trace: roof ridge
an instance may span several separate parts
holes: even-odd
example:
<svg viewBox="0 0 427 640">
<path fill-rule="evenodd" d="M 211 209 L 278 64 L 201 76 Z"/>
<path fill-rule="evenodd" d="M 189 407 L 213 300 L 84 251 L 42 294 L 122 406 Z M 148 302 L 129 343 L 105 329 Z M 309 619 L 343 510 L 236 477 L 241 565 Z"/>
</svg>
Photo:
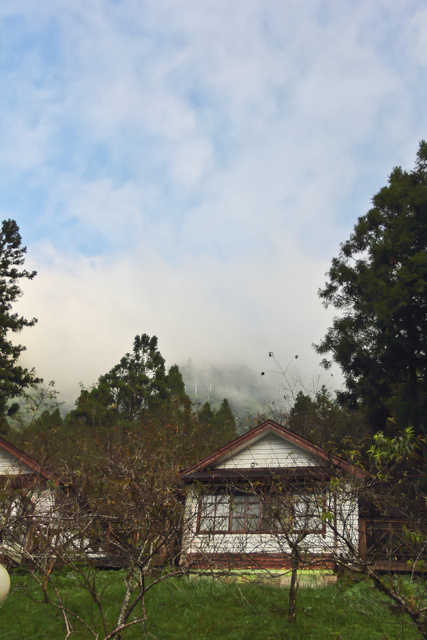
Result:
<svg viewBox="0 0 427 640">
<path fill-rule="evenodd" d="M 270 430 L 280 435 L 286 439 L 300 446 L 306 451 L 327 461 L 349 472 L 359 476 L 364 476 L 363 472 L 352 464 L 346 461 L 338 455 L 328 452 L 320 446 L 316 445 L 305 438 L 293 432 L 285 426 L 281 425 L 273 420 L 268 419 L 212 453 L 180 473 L 182 478 L 188 475 L 206 468 L 210 465 L 216 463 L 226 454 L 230 455 L 234 451 L 243 445 L 259 435 Z"/>
</svg>

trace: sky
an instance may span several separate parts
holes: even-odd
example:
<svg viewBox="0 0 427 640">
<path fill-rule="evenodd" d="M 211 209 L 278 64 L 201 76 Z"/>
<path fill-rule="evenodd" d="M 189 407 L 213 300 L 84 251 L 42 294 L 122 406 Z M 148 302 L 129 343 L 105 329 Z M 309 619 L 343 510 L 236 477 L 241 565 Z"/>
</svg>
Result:
<svg viewBox="0 0 427 640">
<path fill-rule="evenodd" d="M 312 345 L 319 342 L 333 319 L 333 309 L 325 310 L 317 295 L 333 258 L 396 164 L 411 170 L 420 139 L 427 138 L 427 6 L 424 0 L 285 0 L 42 0 L 2 0 L 0 7 L 0 217 L 16 219 L 27 251 L 26 266 L 39 272 L 36 279 L 26 284 L 16 310 L 39 321 L 18 338 L 27 347 L 22 361 L 47 381 L 54 380 L 64 400 L 75 400 L 80 384 L 91 385 L 131 350 L 135 334 L 158 335 L 160 350 L 168 365 L 191 361 L 197 366 L 248 366 L 257 371 L 268 370 L 270 351 L 284 369 L 298 353 L 297 376 L 314 376 L 320 360 Z"/>
</svg>

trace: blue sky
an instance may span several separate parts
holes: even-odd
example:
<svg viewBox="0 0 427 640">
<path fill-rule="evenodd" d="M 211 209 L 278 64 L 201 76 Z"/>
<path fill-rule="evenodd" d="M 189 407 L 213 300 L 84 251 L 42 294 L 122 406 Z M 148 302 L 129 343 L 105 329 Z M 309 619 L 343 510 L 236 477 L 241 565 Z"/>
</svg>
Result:
<svg viewBox="0 0 427 640">
<path fill-rule="evenodd" d="M 298 352 L 301 376 L 315 372 L 319 359 L 310 346 L 323 336 L 333 312 L 324 310 L 316 294 L 331 260 L 395 165 L 412 168 L 419 140 L 427 137 L 427 5 L 421 0 L 370 1 L 216 0 L 109 0 L 43 0 L 5 0 L 0 6 L 0 216 L 17 219 L 28 253 L 28 266 L 38 270 L 38 278 L 26 286 L 19 311 L 39 319 L 37 326 L 22 333 L 26 363 L 70 398 L 77 396 L 79 381 L 90 385 L 130 349 L 135 334 L 157 334 L 161 351 L 169 364 L 191 359 L 197 364 L 244 364 L 263 370 L 269 350 L 284 364 Z"/>
</svg>

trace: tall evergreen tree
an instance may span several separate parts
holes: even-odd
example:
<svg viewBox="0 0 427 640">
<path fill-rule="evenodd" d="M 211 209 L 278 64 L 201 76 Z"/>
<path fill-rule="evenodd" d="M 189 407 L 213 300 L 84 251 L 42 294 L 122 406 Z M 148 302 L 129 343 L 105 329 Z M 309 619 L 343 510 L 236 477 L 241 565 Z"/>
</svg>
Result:
<svg viewBox="0 0 427 640">
<path fill-rule="evenodd" d="M 76 404 L 76 409 L 69 414 L 68 422 L 82 421 L 93 427 L 101 426 L 106 427 L 116 425 L 120 422 L 135 422 L 148 417 L 162 417 L 173 412 L 179 404 L 185 405 L 190 404 L 178 365 L 173 365 L 167 375 L 165 365 L 165 361 L 158 348 L 158 341 L 156 336 L 151 337 L 145 334 L 135 336 L 132 353 L 126 353 L 121 359 L 108 373 L 100 376 L 98 383 L 90 389 L 82 389 Z"/>
<path fill-rule="evenodd" d="M 220 434 L 222 439 L 226 442 L 231 441 L 237 437 L 236 426 L 236 421 L 228 401 L 225 397 L 216 413 L 214 417 L 214 425 Z"/>
<path fill-rule="evenodd" d="M 100 377 L 98 386 L 101 391 L 108 394 L 109 402 L 116 408 L 118 413 L 127 420 L 135 420 L 139 418 L 142 412 L 157 405 L 168 398 L 168 391 L 166 381 L 165 361 L 158 348 L 158 341 L 156 336 L 151 337 L 145 334 L 135 336 L 132 354 L 127 353 L 107 374 Z"/>
<path fill-rule="evenodd" d="M 345 407 L 340 406 L 339 402 L 333 397 L 323 384 L 319 391 L 311 397 L 300 390 L 297 394 L 288 416 L 288 425 L 290 429 L 315 443 L 329 450 L 338 450 L 342 452 L 343 448 L 351 448 L 355 445 L 360 446 L 362 442 L 371 438 L 372 434 L 365 416 L 361 411 L 350 411 Z"/>
<path fill-rule="evenodd" d="M 179 402 L 183 403 L 185 405 L 189 405 L 191 401 L 189 397 L 186 392 L 185 387 L 184 381 L 180 370 L 178 365 L 174 364 L 170 368 L 166 378 L 167 387 L 171 397 Z"/>
<path fill-rule="evenodd" d="M 319 293 L 326 306 L 331 305 L 341 312 L 316 350 L 321 354 L 329 354 L 341 366 L 346 382 L 346 391 L 340 395 L 342 399 L 355 405 L 360 404 L 369 409 L 375 427 L 383 428 L 388 416 L 396 416 L 401 424 L 414 426 L 418 432 L 425 432 L 427 427 L 427 143 L 422 141 L 419 147 L 415 169 L 409 172 L 396 167 L 391 173 L 388 184 L 374 196 L 372 209 L 359 219 L 350 237 L 342 246 L 338 257 L 333 259 L 328 281 Z"/>
<path fill-rule="evenodd" d="M 214 419 L 215 413 L 210 404 L 207 400 L 198 412 L 198 420 L 200 424 L 204 427 L 211 427 Z"/>
<path fill-rule="evenodd" d="M 36 322 L 35 318 L 28 320 L 13 311 L 13 305 L 22 294 L 20 283 L 24 280 L 32 280 L 36 275 L 36 271 L 27 271 L 24 267 L 26 248 L 22 246 L 22 241 L 17 223 L 10 219 L 2 222 L 0 233 L 0 430 L 6 430 L 7 426 L 6 417 L 11 415 L 19 408 L 17 403 L 10 404 L 11 400 L 19 396 L 25 388 L 32 384 L 40 381 L 35 377 L 34 372 L 18 364 L 19 357 L 25 349 L 24 345 L 17 344 L 10 339 L 10 334 L 17 334 L 25 327 L 32 327 Z"/>
<path fill-rule="evenodd" d="M 236 422 L 233 414 L 227 399 L 224 398 L 219 409 L 215 411 L 209 402 L 205 402 L 198 413 L 198 421 L 207 438 L 211 441 L 212 449 L 217 448 L 236 438 L 237 437 L 236 428 Z"/>
</svg>

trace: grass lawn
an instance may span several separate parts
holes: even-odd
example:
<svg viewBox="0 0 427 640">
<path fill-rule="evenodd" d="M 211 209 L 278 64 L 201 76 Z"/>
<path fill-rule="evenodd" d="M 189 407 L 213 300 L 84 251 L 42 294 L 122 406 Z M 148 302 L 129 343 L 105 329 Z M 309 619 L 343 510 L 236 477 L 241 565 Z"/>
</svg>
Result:
<svg viewBox="0 0 427 640">
<path fill-rule="evenodd" d="M 321 588 L 300 588 L 298 595 L 298 619 L 294 626 L 287 622 L 287 588 L 255 583 L 225 583 L 217 579 L 205 578 L 194 580 L 180 578 L 168 580 L 150 590 L 146 597 L 147 622 L 144 629 L 140 624 L 123 632 L 122 639 L 155 638 L 162 640 L 202 640 L 206 639 L 249 640 L 361 640 L 416 639 L 420 637 L 415 631 L 407 618 L 393 613 L 387 602 L 368 584 L 340 583 Z M 14 572 L 12 576 L 12 591 L 0 610 L 0 640 L 63 640 L 67 635 L 60 611 L 43 602 L 43 591 L 28 574 Z M 99 640 L 104 638 L 98 609 L 88 590 L 81 587 L 78 575 L 70 572 L 57 572 L 53 578 L 65 603 L 99 633 Z M 122 571 L 94 571 L 92 577 L 102 598 L 104 614 L 110 631 L 117 616 L 124 588 Z M 96 637 L 75 620 L 71 640 L 84 640 Z"/>
</svg>

